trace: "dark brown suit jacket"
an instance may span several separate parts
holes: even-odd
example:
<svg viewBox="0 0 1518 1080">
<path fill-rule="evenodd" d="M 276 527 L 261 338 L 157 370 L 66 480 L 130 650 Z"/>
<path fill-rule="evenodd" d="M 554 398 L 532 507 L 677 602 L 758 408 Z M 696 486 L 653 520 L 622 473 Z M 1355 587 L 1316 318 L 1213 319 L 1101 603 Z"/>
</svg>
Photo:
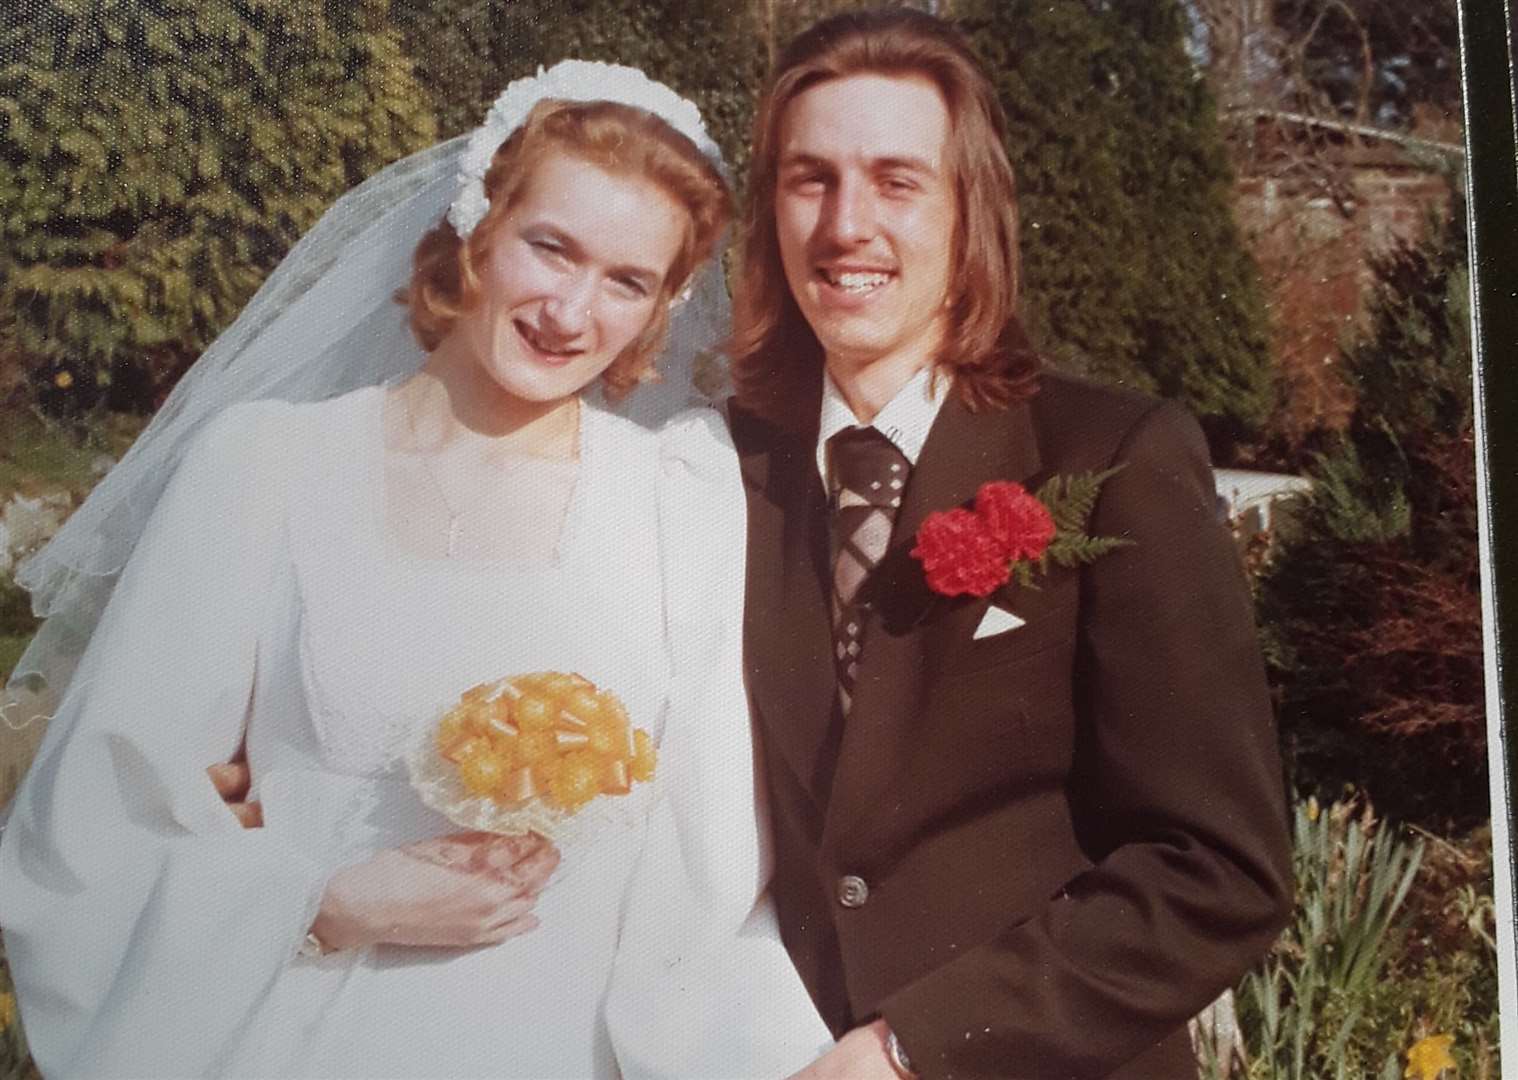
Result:
<svg viewBox="0 0 1518 1080">
<path fill-rule="evenodd" d="M 1184 1023 L 1265 953 L 1290 912 L 1290 868 L 1282 776 L 1249 598 L 1231 541 L 1218 520 L 1204 441 L 1193 419 L 1173 405 L 1050 373 L 1030 402 L 973 414 L 952 394 L 935 423 L 905 493 L 889 552 L 867 587 L 872 604 L 851 715 L 841 729 L 832 723 L 835 682 L 830 656 L 828 507 L 815 464 L 817 399 L 796 404 L 806 429 L 789 432 L 734 409 L 731 419 L 749 494 L 749 561 L 745 634 L 751 694 L 765 757 L 778 854 L 775 890 L 785 941 L 823 1015 L 837 1034 L 883 1014 L 924 1077 L 1173 1078 L 1197 1075 Z M 1034 589 L 1010 586 L 988 600 L 936 598 L 908 552 L 927 513 L 969 503 L 985 480 L 1020 480 L 1033 491 L 1045 478 L 1120 465 L 1096 504 L 1089 531 L 1134 542 L 1076 570 L 1053 569 Z M 992 600 L 1027 621 L 1005 634 L 976 640 L 973 633 Z"/>
</svg>

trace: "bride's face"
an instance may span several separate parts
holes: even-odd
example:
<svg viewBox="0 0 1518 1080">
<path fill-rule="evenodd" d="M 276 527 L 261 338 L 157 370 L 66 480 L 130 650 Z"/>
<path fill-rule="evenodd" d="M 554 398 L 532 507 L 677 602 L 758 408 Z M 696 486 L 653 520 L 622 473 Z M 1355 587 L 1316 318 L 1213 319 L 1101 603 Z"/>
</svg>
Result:
<svg viewBox="0 0 1518 1080">
<path fill-rule="evenodd" d="M 504 390 L 522 400 L 545 402 L 571 396 L 598 377 L 647 327 L 663 297 L 665 277 L 677 256 L 690 220 L 684 207 L 655 183 L 638 176 L 614 174 L 572 155 L 554 152 L 539 162 L 516 204 L 497 227 L 481 265 L 482 301 L 455 326 L 488 374 Z"/>
</svg>

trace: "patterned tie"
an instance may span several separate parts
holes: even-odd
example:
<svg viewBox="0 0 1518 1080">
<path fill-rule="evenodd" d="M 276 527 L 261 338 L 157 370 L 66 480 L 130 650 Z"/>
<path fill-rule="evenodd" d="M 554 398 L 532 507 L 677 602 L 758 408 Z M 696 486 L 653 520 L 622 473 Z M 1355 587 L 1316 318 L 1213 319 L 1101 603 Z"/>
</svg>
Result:
<svg viewBox="0 0 1518 1080">
<path fill-rule="evenodd" d="M 834 513 L 833 531 L 834 563 L 832 598 L 834 655 L 842 714 L 849 714 L 861 651 L 866 603 L 856 603 L 861 586 L 885 554 L 911 466 L 895 445 L 874 427 L 846 429 L 829 439 Z"/>
</svg>

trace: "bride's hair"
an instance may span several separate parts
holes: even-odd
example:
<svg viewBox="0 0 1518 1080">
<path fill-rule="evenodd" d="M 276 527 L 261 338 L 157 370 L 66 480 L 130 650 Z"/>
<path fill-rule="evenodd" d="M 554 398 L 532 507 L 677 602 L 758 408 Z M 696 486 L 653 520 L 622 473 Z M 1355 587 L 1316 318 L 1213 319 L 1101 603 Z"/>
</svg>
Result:
<svg viewBox="0 0 1518 1080">
<path fill-rule="evenodd" d="M 411 282 L 399 298 L 409 307 L 411 331 L 429 353 L 450 331 L 456 319 L 480 302 L 479 265 L 489 248 L 494 231 L 525 189 L 535 167 L 551 152 L 567 153 L 616 174 L 634 175 L 657 184 L 687 210 L 689 221 L 681 247 L 667 274 L 649 326 L 602 374 L 605 393 L 614 400 L 635 386 L 661 348 L 668 325 L 669 302 L 711 254 L 732 216 L 732 196 L 722 175 L 688 138 L 648 111 L 611 101 L 575 102 L 547 100 L 534 107 L 524 123 L 497 149 L 483 183 L 490 204 L 485 216 L 465 240 L 446 219 L 427 233 L 417 246 Z"/>
</svg>

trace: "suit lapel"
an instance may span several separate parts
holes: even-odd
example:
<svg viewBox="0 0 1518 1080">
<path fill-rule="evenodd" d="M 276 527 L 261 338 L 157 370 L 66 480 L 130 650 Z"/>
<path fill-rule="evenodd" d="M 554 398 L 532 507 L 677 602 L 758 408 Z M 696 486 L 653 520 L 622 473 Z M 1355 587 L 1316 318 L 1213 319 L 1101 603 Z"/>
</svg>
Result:
<svg viewBox="0 0 1518 1080">
<path fill-rule="evenodd" d="M 764 450 L 745 456 L 745 478 L 750 490 L 750 523 L 745 627 L 750 684 L 760 707 L 766 744 L 778 750 L 805 789 L 816 799 L 820 761 L 830 726 L 836 685 L 831 656 L 831 620 L 827 600 L 830 580 L 827 501 L 815 464 L 815 429 L 811 433 L 775 432 Z"/>
<path fill-rule="evenodd" d="M 927 588 L 919 563 L 910 555 L 918 528 L 930 513 L 972 503 L 977 487 L 990 480 L 1025 480 L 1040 471 L 1040 459 L 1028 404 L 1017 402 L 1007 409 L 970 412 L 952 391 L 932 428 L 908 484 L 886 556 L 868 586 L 872 606 L 852 709 L 843 735 L 825 829 L 827 835 L 862 826 L 861 810 L 872 805 L 891 806 L 895 800 L 884 798 L 905 765 L 912 727 L 921 714 L 928 672 L 934 668 L 933 641 L 943 641 L 938 624 L 968 622 L 983 613 L 988 602 L 938 597 Z"/>
</svg>

